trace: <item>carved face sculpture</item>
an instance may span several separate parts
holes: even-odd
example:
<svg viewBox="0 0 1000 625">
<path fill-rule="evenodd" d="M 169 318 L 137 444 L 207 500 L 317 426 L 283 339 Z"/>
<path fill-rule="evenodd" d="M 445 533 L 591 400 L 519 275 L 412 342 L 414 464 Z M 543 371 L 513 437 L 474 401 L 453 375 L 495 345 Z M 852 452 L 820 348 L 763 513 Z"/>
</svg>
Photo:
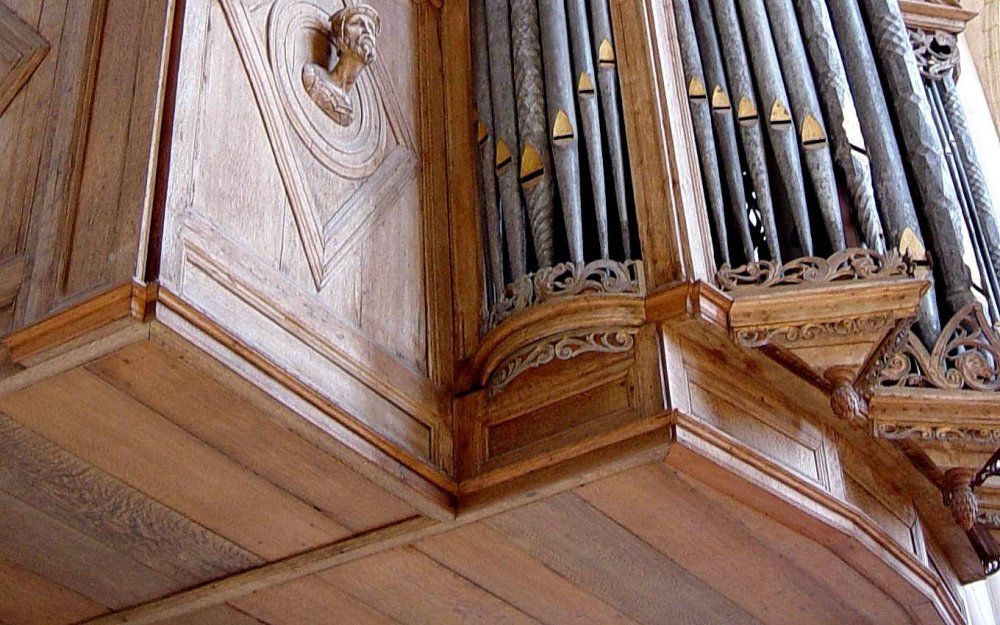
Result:
<svg viewBox="0 0 1000 625">
<path fill-rule="evenodd" d="M 343 10 L 336 13 L 331 19 L 331 31 L 333 43 L 340 55 L 349 54 L 357 55 L 367 66 L 376 60 L 376 39 L 380 30 L 380 23 L 378 15 L 372 7 L 363 4 L 350 6 Z"/>
</svg>

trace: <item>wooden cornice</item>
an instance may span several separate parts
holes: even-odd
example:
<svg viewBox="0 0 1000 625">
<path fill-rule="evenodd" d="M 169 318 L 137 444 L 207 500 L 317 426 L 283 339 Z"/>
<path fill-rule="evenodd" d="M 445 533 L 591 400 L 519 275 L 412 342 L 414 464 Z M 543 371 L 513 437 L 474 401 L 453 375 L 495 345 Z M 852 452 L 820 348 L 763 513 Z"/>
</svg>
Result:
<svg viewBox="0 0 1000 625">
<path fill-rule="evenodd" d="M 942 31 L 957 34 L 965 30 L 967 23 L 978 16 L 978 12 L 963 8 L 960 0 L 899 0 L 899 4 L 908 27 L 936 31 Z"/>
</svg>

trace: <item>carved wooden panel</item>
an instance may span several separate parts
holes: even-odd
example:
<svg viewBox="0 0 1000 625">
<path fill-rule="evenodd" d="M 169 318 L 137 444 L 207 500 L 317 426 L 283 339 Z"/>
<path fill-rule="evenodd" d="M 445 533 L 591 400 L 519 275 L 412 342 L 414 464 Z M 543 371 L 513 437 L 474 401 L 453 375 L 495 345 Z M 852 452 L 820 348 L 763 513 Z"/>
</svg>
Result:
<svg viewBox="0 0 1000 625">
<path fill-rule="evenodd" d="M 138 260 L 139 240 L 151 185 L 151 158 L 158 135 L 157 114 L 169 0 L 20 0 L 0 5 L 0 224 L 0 333 L 32 323 L 80 300 L 128 282 L 143 263 Z"/>
<path fill-rule="evenodd" d="M 440 151 L 443 94 L 429 87 L 442 74 L 435 8 L 402 0 L 380 0 L 364 11 L 375 53 L 359 65 L 348 86 L 349 112 L 340 116 L 331 100 L 324 109 L 313 90 L 318 75 L 328 91 L 346 52 L 332 45 L 330 16 L 346 7 L 342 0 L 190 0 L 185 11 L 165 222 L 161 283 L 250 348 L 345 411 L 345 415 L 424 460 L 443 458 L 439 438 L 447 432 L 439 417 L 447 403 L 437 385 L 450 375 L 450 329 L 447 256 L 433 249 L 434 238 L 447 230 Z"/>
</svg>

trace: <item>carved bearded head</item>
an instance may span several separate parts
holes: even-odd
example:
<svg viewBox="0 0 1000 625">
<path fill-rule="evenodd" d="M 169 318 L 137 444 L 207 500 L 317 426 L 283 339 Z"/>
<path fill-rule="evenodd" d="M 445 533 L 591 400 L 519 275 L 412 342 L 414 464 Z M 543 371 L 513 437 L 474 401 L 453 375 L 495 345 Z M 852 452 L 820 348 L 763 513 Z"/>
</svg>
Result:
<svg viewBox="0 0 1000 625">
<path fill-rule="evenodd" d="M 331 16 L 331 36 L 332 42 L 339 55 L 352 54 L 357 56 L 367 66 L 376 60 L 376 38 L 380 31 L 380 19 L 375 9 L 365 3 L 346 7 Z"/>
</svg>

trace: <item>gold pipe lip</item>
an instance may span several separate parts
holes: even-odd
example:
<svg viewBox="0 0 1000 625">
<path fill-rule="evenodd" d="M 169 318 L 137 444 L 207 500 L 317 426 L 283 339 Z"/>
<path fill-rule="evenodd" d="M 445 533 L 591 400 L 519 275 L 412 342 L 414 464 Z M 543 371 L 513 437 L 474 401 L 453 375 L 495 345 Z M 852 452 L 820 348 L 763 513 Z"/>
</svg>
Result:
<svg viewBox="0 0 1000 625">
<path fill-rule="evenodd" d="M 489 130 L 486 126 L 482 121 L 477 121 L 477 143 L 481 145 L 486 141 L 489 136 Z"/>
<path fill-rule="evenodd" d="M 691 99 L 707 99 L 707 92 L 704 83 L 697 77 L 692 77 L 689 82 L 688 87 L 688 94 Z"/>
<path fill-rule="evenodd" d="M 613 68 L 616 64 L 616 58 L 613 46 L 610 40 L 606 38 L 600 43 L 598 53 L 598 65 L 602 68 Z"/>
<path fill-rule="evenodd" d="M 769 117 L 769 121 L 772 126 L 785 127 L 792 125 L 792 118 L 786 106 L 780 100 L 776 99 L 772 105 Z"/>
<path fill-rule="evenodd" d="M 557 114 L 553 126 L 552 139 L 556 146 L 562 146 L 567 145 L 575 139 L 575 133 L 573 125 L 568 115 L 564 110 L 560 110 Z"/>
<path fill-rule="evenodd" d="M 505 172 L 512 162 L 512 155 L 506 143 L 503 139 L 497 140 L 495 167 L 498 174 L 501 174 Z"/>
<path fill-rule="evenodd" d="M 579 95 L 589 96 L 595 94 L 595 88 L 593 80 L 589 73 L 585 72 L 580 74 L 577 90 Z"/>
<path fill-rule="evenodd" d="M 740 98 L 737 109 L 737 117 L 740 123 L 744 125 L 750 125 L 759 120 L 759 113 L 757 108 L 753 101 L 749 97 L 744 95 Z"/>
<path fill-rule="evenodd" d="M 530 144 L 526 144 L 522 152 L 519 180 L 524 189 L 528 189 L 537 185 L 541 180 L 544 175 L 544 167 L 539 153 L 535 147 Z"/>
<path fill-rule="evenodd" d="M 726 110 L 731 108 L 731 102 L 727 93 L 722 89 L 720 85 L 716 85 L 713 90 L 712 96 L 711 105 L 714 110 Z"/>
<path fill-rule="evenodd" d="M 803 118 L 801 126 L 801 141 L 803 146 L 807 149 L 818 149 L 826 145 L 827 141 L 827 136 L 820 123 L 817 118 L 808 112 Z"/>
</svg>

